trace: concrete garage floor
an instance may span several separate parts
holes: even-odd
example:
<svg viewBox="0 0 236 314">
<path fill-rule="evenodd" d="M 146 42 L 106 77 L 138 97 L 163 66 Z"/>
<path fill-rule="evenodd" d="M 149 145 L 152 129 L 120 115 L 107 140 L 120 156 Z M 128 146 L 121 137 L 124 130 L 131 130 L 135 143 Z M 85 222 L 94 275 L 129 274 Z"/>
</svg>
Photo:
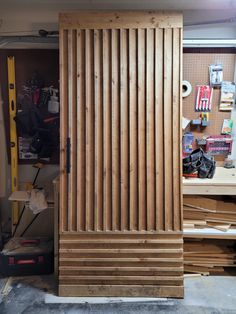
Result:
<svg viewBox="0 0 236 314">
<path fill-rule="evenodd" d="M 23 313 L 32 314 L 44 313 L 43 314 L 55 313 L 59 314 L 66 313 L 102 313 L 100 314 L 127 313 L 174 313 L 179 314 L 189 313 L 187 314 L 198 313 L 205 314 L 212 313 L 216 314 L 221 313 L 236 313 L 236 276 L 226 276 L 194 277 L 185 279 L 185 299 L 181 300 L 173 299 L 156 299 L 152 298 L 148 299 L 136 298 L 60 298 L 55 296 L 55 283 L 52 276 L 33 276 L 31 277 L 11 278 L 0 279 L 0 314 L 19 314 Z"/>
</svg>

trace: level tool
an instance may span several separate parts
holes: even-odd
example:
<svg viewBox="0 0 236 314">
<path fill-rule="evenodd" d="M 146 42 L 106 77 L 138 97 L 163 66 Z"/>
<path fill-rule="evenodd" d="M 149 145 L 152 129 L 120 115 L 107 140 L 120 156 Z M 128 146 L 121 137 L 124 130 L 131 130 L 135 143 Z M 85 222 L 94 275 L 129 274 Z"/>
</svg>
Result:
<svg viewBox="0 0 236 314">
<path fill-rule="evenodd" d="M 14 119 L 16 115 L 16 97 L 15 74 L 15 61 L 13 56 L 9 56 L 7 59 L 8 67 L 8 79 L 9 101 L 9 106 L 10 128 L 10 144 L 11 166 L 11 180 L 12 192 L 17 191 L 18 189 L 18 152 L 17 137 L 16 124 Z M 15 225 L 17 224 L 19 213 L 19 207 L 17 202 L 13 200 L 12 205 L 12 224 Z"/>
</svg>

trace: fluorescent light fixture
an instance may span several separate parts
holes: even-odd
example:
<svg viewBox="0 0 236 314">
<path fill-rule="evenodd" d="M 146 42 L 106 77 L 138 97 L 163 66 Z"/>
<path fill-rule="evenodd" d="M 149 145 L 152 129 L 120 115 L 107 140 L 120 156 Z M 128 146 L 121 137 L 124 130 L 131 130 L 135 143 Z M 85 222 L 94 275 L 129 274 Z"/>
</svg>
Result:
<svg viewBox="0 0 236 314">
<path fill-rule="evenodd" d="M 236 39 L 219 39 L 215 38 L 217 39 L 183 39 L 183 47 L 236 47 Z"/>
</svg>

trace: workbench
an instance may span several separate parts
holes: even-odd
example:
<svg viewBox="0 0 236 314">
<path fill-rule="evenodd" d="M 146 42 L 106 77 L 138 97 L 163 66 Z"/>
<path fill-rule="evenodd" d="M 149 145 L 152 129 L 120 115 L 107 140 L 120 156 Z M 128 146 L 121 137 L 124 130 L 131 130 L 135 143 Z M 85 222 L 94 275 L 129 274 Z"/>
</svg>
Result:
<svg viewBox="0 0 236 314">
<path fill-rule="evenodd" d="M 236 168 L 228 169 L 221 167 L 217 167 L 214 177 L 211 179 L 189 178 L 183 178 L 183 194 L 185 195 L 189 194 L 194 195 L 236 195 Z"/>
</svg>

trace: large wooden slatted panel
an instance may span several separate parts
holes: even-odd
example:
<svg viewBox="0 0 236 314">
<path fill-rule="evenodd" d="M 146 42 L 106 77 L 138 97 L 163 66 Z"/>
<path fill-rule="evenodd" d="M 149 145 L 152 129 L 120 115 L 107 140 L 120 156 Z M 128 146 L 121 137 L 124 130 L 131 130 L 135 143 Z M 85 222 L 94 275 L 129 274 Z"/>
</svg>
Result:
<svg viewBox="0 0 236 314">
<path fill-rule="evenodd" d="M 175 260 L 182 264 L 182 223 L 180 150 L 181 128 L 181 46 L 182 18 L 178 13 L 138 12 L 92 12 L 88 12 L 60 15 L 61 95 L 61 173 L 60 206 L 60 261 L 59 282 L 61 294 L 91 294 L 116 295 L 115 285 L 133 285 L 135 294 L 147 294 L 147 290 L 153 295 L 181 296 L 183 291 L 181 265 L 177 272 L 154 276 L 147 265 L 144 273 L 127 275 L 120 270 L 118 260 L 121 255 L 127 268 L 133 266 L 132 262 L 137 263 L 137 267 L 141 267 L 143 258 L 153 262 L 155 267 L 164 267 L 164 260 L 168 264 Z M 94 270 L 94 276 L 75 268 L 76 274 L 72 279 L 71 272 L 63 267 L 84 263 L 91 269 L 99 258 L 109 261 L 109 267 L 119 266 L 110 273 L 105 264 L 102 272 Z M 159 249 L 159 244 L 151 251 L 146 244 L 141 244 L 137 252 L 133 241 L 141 235 L 144 242 L 150 238 L 158 240 L 165 237 L 166 247 L 164 251 Z M 89 244 L 82 251 L 79 240 L 84 237 L 89 241 L 90 237 L 98 237 L 102 237 L 103 253 Z M 131 241 L 127 247 L 121 240 L 119 250 L 115 250 L 114 237 L 121 239 L 123 232 L 126 240 Z M 82 287 L 87 285 L 112 285 L 111 290 L 104 288 L 100 294 L 98 289 L 89 287 L 82 292 Z M 171 244 L 172 237 L 179 240 L 178 249 L 174 250 L 168 244 L 168 238 Z M 155 286 L 167 288 L 167 290 L 155 289 Z M 150 288 L 141 289 L 141 285 L 146 285 Z M 69 246 L 70 239 L 76 246 Z"/>
</svg>

